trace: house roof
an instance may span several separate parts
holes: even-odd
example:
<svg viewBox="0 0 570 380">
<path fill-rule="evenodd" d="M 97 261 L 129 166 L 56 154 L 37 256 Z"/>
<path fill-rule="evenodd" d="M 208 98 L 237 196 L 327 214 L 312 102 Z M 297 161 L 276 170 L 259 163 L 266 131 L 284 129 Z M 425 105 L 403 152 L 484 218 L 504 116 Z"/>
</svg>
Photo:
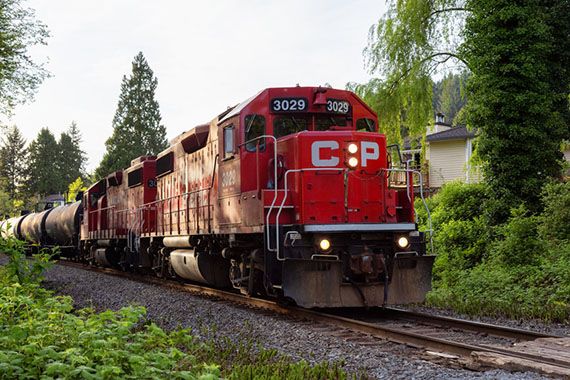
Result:
<svg viewBox="0 0 570 380">
<path fill-rule="evenodd" d="M 428 135 L 425 139 L 429 142 L 451 140 L 461 140 L 474 137 L 476 135 L 475 131 L 470 131 L 464 126 L 460 126 L 436 133 Z"/>
</svg>

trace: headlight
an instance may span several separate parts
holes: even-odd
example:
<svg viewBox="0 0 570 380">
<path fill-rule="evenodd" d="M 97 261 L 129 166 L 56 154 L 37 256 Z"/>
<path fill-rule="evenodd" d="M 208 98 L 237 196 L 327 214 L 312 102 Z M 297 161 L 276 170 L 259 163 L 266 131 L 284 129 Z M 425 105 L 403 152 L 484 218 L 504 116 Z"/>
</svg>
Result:
<svg viewBox="0 0 570 380">
<path fill-rule="evenodd" d="M 409 243 L 409 241 L 407 237 L 403 236 L 397 240 L 397 243 L 400 248 L 404 248 L 408 247 Z"/>
<path fill-rule="evenodd" d="M 352 168 L 356 168 L 354 167 L 358 166 L 358 159 L 356 157 L 351 157 L 348 161 L 348 165 Z"/>
<path fill-rule="evenodd" d="M 348 151 L 350 154 L 354 154 L 358 151 L 358 147 L 357 144 L 353 143 L 350 143 L 348 146 Z"/>
<path fill-rule="evenodd" d="M 319 246 L 322 251 L 327 251 L 330 249 L 331 245 L 330 241 L 327 239 L 323 239 L 319 242 Z"/>
</svg>

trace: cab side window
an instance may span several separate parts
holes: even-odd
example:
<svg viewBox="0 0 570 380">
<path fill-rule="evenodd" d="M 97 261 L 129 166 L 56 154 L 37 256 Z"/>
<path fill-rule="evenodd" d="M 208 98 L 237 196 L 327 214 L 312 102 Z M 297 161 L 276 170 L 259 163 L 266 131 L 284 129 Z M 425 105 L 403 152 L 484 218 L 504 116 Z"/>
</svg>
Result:
<svg viewBox="0 0 570 380">
<path fill-rule="evenodd" d="M 257 152 L 257 146 L 259 146 L 259 151 L 265 151 L 265 139 L 259 139 L 252 141 L 250 141 L 265 134 L 266 126 L 265 117 L 261 115 L 255 114 L 245 116 L 245 132 L 246 150 L 249 152 Z"/>
<path fill-rule="evenodd" d="M 228 158 L 233 157 L 235 150 L 234 129 L 234 125 L 229 125 L 231 126 L 224 127 L 223 131 L 224 147 L 224 159 Z"/>
<path fill-rule="evenodd" d="M 374 132 L 376 129 L 375 121 L 372 119 L 364 118 L 360 118 L 362 119 L 358 119 L 356 123 L 356 127 L 357 131 L 364 132 Z"/>
</svg>

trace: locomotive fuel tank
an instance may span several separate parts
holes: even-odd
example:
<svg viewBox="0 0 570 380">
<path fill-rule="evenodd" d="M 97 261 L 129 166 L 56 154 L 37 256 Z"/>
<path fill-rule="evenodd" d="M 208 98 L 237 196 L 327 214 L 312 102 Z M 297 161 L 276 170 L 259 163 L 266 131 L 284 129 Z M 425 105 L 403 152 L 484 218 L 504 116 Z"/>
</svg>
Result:
<svg viewBox="0 0 570 380">
<path fill-rule="evenodd" d="M 170 252 L 170 261 L 173 268 L 177 275 L 185 279 L 202 283 L 221 288 L 230 287 L 231 285 L 228 274 L 229 270 L 228 261 L 217 255 L 211 255 L 206 252 L 198 252 L 194 249 L 178 249 Z"/>
<path fill-rule="evenodd" d="M 81 202 L 77 202 L 61 206 L 54 208 L 47 216 L 45 222 L 45 229 L 50 240 L 53 243 L 60 246 L 68 246 L 72 244 L 75 236 L 77 236 L 79 227 L 80 216 L 82 212 Z"/>
</svg>

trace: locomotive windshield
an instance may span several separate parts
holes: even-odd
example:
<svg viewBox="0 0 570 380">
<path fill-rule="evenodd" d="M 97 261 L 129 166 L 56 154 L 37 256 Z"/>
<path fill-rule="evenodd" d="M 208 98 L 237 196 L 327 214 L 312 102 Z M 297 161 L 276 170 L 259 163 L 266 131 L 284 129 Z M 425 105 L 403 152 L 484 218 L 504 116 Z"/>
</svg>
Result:
<svg viewBox="0 0 570 380">
<path fill-rule="evenodd" d="M 346 127 L 350 126 L 348 118 L 344 116 L 326 114 L 304 115 L 295 114 L 293 115 L 284 115 L 276 116 L 273 121 L 273 128 L 274 136 L 278 138 L 306 130 L 323 131 L 330 130 L 331 127 Z"/>
</svg>

